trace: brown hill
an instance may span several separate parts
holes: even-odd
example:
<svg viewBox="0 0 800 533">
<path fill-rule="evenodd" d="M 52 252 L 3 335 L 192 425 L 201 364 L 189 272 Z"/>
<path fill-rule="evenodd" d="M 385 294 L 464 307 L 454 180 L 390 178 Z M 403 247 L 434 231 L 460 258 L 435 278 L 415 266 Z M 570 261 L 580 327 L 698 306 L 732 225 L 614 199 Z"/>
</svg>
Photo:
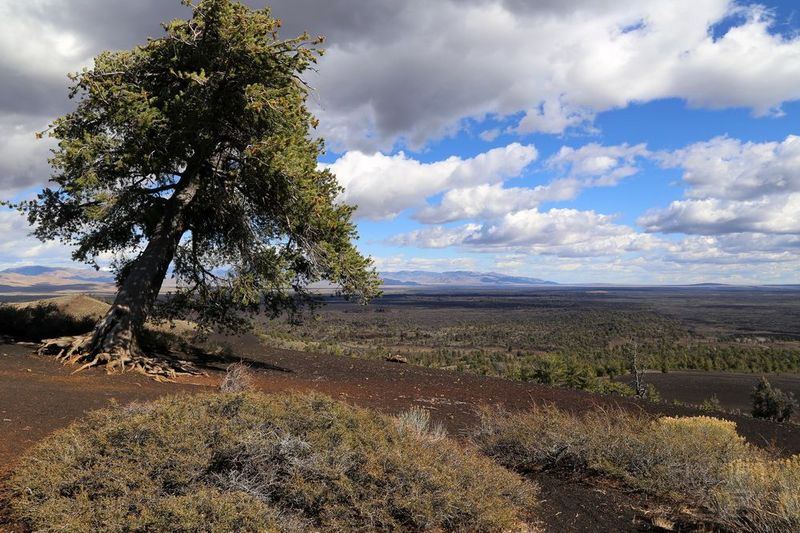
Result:
<svg viewBox="0 0 800 533">
<path fill-rule="evenodd" d="M 62 313 L 76 319 L 90 318 L 96 320 L 102 317 L 107 312 L 110 307 L 108 303 L 92 297 L 84 295 L 70 295 L 13 304 L 17 307 L 24 308 L 40 305 L 53 305 Z"/>
</svg>

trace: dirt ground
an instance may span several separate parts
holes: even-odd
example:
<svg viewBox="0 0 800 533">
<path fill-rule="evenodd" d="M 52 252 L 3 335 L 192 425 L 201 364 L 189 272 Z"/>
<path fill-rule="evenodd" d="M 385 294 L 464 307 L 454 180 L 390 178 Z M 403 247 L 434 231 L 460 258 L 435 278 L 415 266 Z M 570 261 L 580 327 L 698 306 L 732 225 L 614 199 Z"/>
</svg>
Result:
<svg viewBox="0 0 800 533">
<path fill-rule="evenodd" d="M 241 358 L 252 366 L 258 389 L 268 392 L 291 390 L 314 390 L 351 403 L 389 413 L 397 413 L 415 405 L 429 409 L 434 419 L 443 422 L 452 436 L 461 437 L 477 422 L 475 407 L 482 404 L 500 404 L 509 409 L 522 409 L 534 402 L 552 402 L 565 409 L 582 410 L 598 405 L 619 407 L 671 414 L 697 414 L 689 409 L 594 395 L 584 392 L 406 365 L 263 348 L 253 336 L 228 340 L 236 356 L 210 360 L 206 366 L 208 375 L 179 379 L 177 383 L 162 384 L 140 375 L 106 375 L 102 370 L 90 369 L 72 376 L 73 367 L 65 367 L 46 357 L 32 355 L 33 347 L 25 345 L 0 345 L 0 480 L 12 470 L 14 461 L 31 446 L 51 432 L 67 425 L 87 411 L 109 405 L 113 401 L 125 403 L 150 400 L 166 394 L 199 392 L 213 389 L 218 384 L 226 365 Z M 631 495 L 611 486 L 602 486 L 585 481 L 542 474 L 535 476 L 542 487 L 542 517 L 549 531 L 635 531 L 649 529 L 649 520 L 642 519 L 658 505 L 639 495 Z M 759 421 L 744 417 L 728 417 L 737 422 L 740 432 L 754 444 L 773 447 L 784 454 L 800 453 L 800 427 Z M 0 531 L 11 528 L 0 521 Z"/>
</svg>

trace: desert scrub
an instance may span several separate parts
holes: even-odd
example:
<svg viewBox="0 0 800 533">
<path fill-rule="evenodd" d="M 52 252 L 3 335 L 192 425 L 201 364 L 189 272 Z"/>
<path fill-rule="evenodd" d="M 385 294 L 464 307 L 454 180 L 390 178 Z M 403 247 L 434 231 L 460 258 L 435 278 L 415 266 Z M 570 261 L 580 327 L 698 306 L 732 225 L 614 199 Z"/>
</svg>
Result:
<svg viewBox="0 0 800 533">
<path fill-rule="evenodd" d="M 742 460 L 734 461 L 726 467 L 725 483 L 716 490 L 713 499 L 713 507 L 720 520 L 733 530 L 769 532 L 800 531 L 800 454 L 788 459 L 770 461 Z"/>
<path fill-rule="evenodd" d="M 595 410 L 579 415 L 570 414 L 551 406 L 543 406 L 526 412 L 506 413 L 484 409 L 480 428 L 473 438 L 482 450 L 503 464 L 521 471 L 559 467 L 580 468 L 619 478 L 634 488 L 676 499 L 685 498 L 693 502 L 706 501 L 712 488 L 722 483 L 722 471 L 727 463 L 738 458 L 747 458 L 756 452 L 737 434 L 733 423 L 708 417 L 672 418 L 656 418 L 620 410 Z"/>
<path fill-rule="evenodd" d="M 34 530 L 105 531 L 296 531 L 451 530 L 472 531 L 529 530 L 530 512 L 535 506 L 536 488 L 513 473 L 439 435 L 426 435 L 424 415 L 407 416 L 403 422 L 317 395 L 269 395 L 247 392 L 168 397 L 154 402 L 97 411 L 39 444 L 24 458 L 11 481 L 14 513 Z M 418 420 L 412 428 L 408 420 Z"/>
<path fill-rule="evenodd" d="M 800 456 L 785 460 L 771 460 L 764 451 L 747 443 L 737 432 L 735 422 L 705 416 L 689 417 L 656 417 L 619 410 L 593 410 L 578 415 L 562 411 L 552 406 L 537 406 L 528 411 L 511 413 L 488 408 L 481 412 L 481 424 L 472 437 L 478 447 L 501 464 L 522 472 L 554 468 L 574 468 L 621 480 L 629 487 L 666 498 L 676 503 L 702 509 L 711 514 L 718 525 L 738 531 L 800 531 Z"/>
</svg>

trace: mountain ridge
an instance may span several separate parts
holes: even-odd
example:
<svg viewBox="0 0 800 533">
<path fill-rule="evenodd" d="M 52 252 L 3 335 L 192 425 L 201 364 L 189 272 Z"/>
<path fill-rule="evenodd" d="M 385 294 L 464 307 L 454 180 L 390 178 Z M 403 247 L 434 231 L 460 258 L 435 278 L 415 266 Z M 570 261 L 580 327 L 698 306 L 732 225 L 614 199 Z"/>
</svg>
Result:
<svg viewBox="0 0 800 533">
<path fill-rule="evenodd" d="M 380 273 L 385 285 L 390 286 L 394 285 L 407 286 L 429 286 L 433 285 L 442 286 L 526 286 L 559 285 L 555 282 L 531 277 L 507 275 L 495 272 L 479 272 L 462 270 L 439 272 L 420 270 L 402 270 L 398 271 L 388 271 Z"/>
</svg>

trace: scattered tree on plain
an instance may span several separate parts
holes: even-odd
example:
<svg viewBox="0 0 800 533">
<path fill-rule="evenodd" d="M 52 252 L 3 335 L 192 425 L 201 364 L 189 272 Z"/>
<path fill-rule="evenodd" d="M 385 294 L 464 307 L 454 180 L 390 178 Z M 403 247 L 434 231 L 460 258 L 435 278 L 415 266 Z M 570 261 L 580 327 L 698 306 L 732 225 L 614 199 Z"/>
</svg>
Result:
<svg viewBox="0 0 800 533">
<path fill-rule="evenodd" d="M 763 376 L 753 390 L 751 396 L 753 403 L 752 415 L 757 418 L 764 418 L 781 422 L 789 420 L 794 410 L 797 406 L 797 402 L 792 393 L 786 393 L 775 387 Z"/>
<path fill-rule="evenodd" d="M 348 296 L 367 299 L 376 294 L 379 282 L 369 259 L 362 257 L 352 243 L 357 233 L 351 221 L 352 207 L 334 202 L 340 191 L 335 177 L 316 163 L 324 145 L 309 134 L 317 122 L 305 105 L 309 89 L 302 79 L 321 53 L 321 38 L 278 39 L 279 23 L 267 9 L 255 10 L 232 0 L 183 0 L 193 11 L 192 18 L 164 24 L 165 35 L 129 51 L 105 52 L 95 58 L 94 66 L 72 76 L 71 96 L 78 101 L 76 109 L 55 121 L 46 133 L 59 141 L 52 159 L 52 186 L 42 191 L 37 199 L 20 204 L 41 240 L 57 239 L 75 246 L 74 259 L 96 265 L 100 256 L 114 256 L 119 290 L 111 309 L 88 336 L 58 346 L 60 356 L 73 362 L 158 373 L 169 370 L 143 353 L 139 341 L 144 322 L 153 311 L 162 283 L 172 263 L 179 289 L 164 310 L 169 318 L 189 316 L 202 327 L 242 327 L 245 312 L 294 310 L 308 300 L 308 284 L 325 279 L 337 285 Z"/>
</svg>

